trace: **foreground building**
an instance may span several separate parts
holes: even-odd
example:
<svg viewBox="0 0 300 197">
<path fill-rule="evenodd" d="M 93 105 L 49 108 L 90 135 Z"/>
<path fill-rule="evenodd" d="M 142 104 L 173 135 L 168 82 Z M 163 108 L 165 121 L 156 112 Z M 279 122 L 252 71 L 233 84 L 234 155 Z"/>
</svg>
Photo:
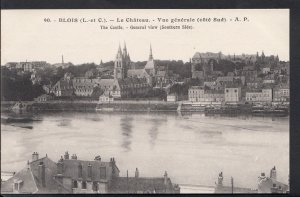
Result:
<svg viewBox="0 0 300 197">
<path fill-rule="evenodd" d="M 247 188 L 236 187 L 234 183 L 233 178 L 231 178 L 231 185 L 224 185 L 223 182 L 223 172 L 219 173 L 218 180 L 218 181 L 215 186 L 215 193 L 232 193 L 230 194 L 237 193 L 288 193 L 289 191 L 289 187 L 288 185 L 278 181 L 277 176 L 276 167 L 274 166 L 270 171 L 270 175 L 269 177 L 265 176 L 265 173 L 261 173 L 261 176 L 258 177 L 258 184 L 257 189 L 253 189 Z"/>
<path fill-rule="evenodd" d="M 32 155 L 32 162 L 27 161 L 27 166 L 5 182 L 1 183 L 1 194 L 13 193 L 16 194 L 53 193 L 179 193 L 180 189 L 177 185 L 173 185 L 166 172 L 165 172 L 164 176 L 151 178 L 145 177 L 140 177 L 137 169 L 136 168 L 135 177 L 120 177 L 119 175 L 120 171 L 117 166 L 114 158 L 111 158 L 110 161 L 102 161 L 100 156 L 96 156 L 93 161 L 79 160 L 76 154 L 70 156 L 68 152 L 56 163 L 46 156 L 39 159 L 39 153 L 35 152 Z"/>
</svg>

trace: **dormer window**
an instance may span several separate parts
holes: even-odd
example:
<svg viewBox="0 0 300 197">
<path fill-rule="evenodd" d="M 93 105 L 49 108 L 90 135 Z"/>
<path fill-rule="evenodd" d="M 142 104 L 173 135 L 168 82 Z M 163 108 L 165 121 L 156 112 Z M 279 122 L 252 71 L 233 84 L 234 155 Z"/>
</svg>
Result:
<svg viewBox="0 0 300 197">
<path fill-rule="evenodd" d="M 21 180 L 14 180 L 13 189 L 15 191 L 19 191 L 23 183 L 23 181 Z"/>
</svg>

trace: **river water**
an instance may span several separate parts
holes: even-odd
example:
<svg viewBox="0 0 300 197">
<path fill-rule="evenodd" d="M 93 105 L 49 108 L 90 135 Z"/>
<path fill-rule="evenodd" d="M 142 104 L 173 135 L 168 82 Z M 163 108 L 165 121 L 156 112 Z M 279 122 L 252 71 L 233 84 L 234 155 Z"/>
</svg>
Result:
<svg viewBox="0 0 300 197">
<path fill-rule="evenodd" d="M 278 180 L 288 184 L 289 172 L 289 118 L 255 117 L 240 116 L 236 117 L 206 116 L 202 114 L 152 113 L 107 113 L 85 112 L 46 112 L 34 115 L 42 120 L 19 124 L 1 124 L 1 171 L 18 171 L 25 167 L 33 152 L 38 152 L 41 157 L 46 155 L 56 162 L 66 150 L 71 154 L 77 154 L 78 159 L 91 160 L 97 155 L 101 155 L 102 160 L 109 161 L 110 157 L 114 157 L 121 176 L 126 176 L 127 169 L 130 176 L 134 176 L 135 167 L 139 168 L 140 176 L 163 176 L 165 169 L 173 182 L 183 184 L 214 185 L 219 172 L 223 171 L 224 177 L 224 184 L 230 185 L 230 177 L 233 177 L 235 186 L 253 188 L 257 188 L 257 177 L 264 171 L 268 177 L 271 168 L 276 165 Z"/>
</svg>

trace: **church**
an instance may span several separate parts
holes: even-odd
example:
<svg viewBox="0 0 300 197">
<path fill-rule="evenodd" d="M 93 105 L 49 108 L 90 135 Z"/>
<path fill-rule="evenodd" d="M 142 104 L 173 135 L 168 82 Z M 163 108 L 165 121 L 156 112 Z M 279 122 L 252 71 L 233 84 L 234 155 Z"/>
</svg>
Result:
<svg viewBox="0 0 300 197">
<path fill-rule="evenodd" d="M 100 79 L 98 85 L 99 83 L 100 88 L 104 90 L 104 94 L 110 96 L 114 98 L 131 98 L 139 96 L 145 96 L 152 88 L 152 84 L 151 75 L 147 74 L 145 69 L 131 69 L 133 62 L 131 62 L 129 54 L 127 50 L 126 43 L 124 43 L 124 47 L 122 51 L 120 44 L 119 46 L 115 60 L 114 65 L 114 79 Z M 150 66 L 149 71 L 150 72 L 151 68 Z"/>
</svg>

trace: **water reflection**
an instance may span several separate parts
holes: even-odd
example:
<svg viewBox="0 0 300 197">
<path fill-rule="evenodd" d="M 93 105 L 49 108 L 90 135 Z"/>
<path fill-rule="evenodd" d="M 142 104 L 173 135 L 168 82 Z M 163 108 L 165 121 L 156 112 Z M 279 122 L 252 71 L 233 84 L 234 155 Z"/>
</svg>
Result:
<svg viewBox="0 0 300 197">
<path fill-rule="evenodd" d="M 159 128 L 162 124 L 162 123 L 167 121 L 167 119 L 151 119 L 150 121 L 152 126 L 151 127 L 149 130 L 150 141 L 151 149 L 153 149 L 155 145 L 155 141 L 157 140 Z"/>
<path fill-rule="evenodd" d="M 131 150 L 132 136 L 132 124 L 133 118 L 130 116 L 124 116 L 126 117 L 122 117 L 120 121 L 121 130 L 123 138 L 122 146 L 125 150 L 127 152 Z"/>
<path fill-rule="evenodd" d="M 57 125 L 57 126 L 62 127 L 67 127 L 71 126 L 71 120 L 69 119 L 61 119 L 61 121 L 60 119 Z"/>
</svg>

